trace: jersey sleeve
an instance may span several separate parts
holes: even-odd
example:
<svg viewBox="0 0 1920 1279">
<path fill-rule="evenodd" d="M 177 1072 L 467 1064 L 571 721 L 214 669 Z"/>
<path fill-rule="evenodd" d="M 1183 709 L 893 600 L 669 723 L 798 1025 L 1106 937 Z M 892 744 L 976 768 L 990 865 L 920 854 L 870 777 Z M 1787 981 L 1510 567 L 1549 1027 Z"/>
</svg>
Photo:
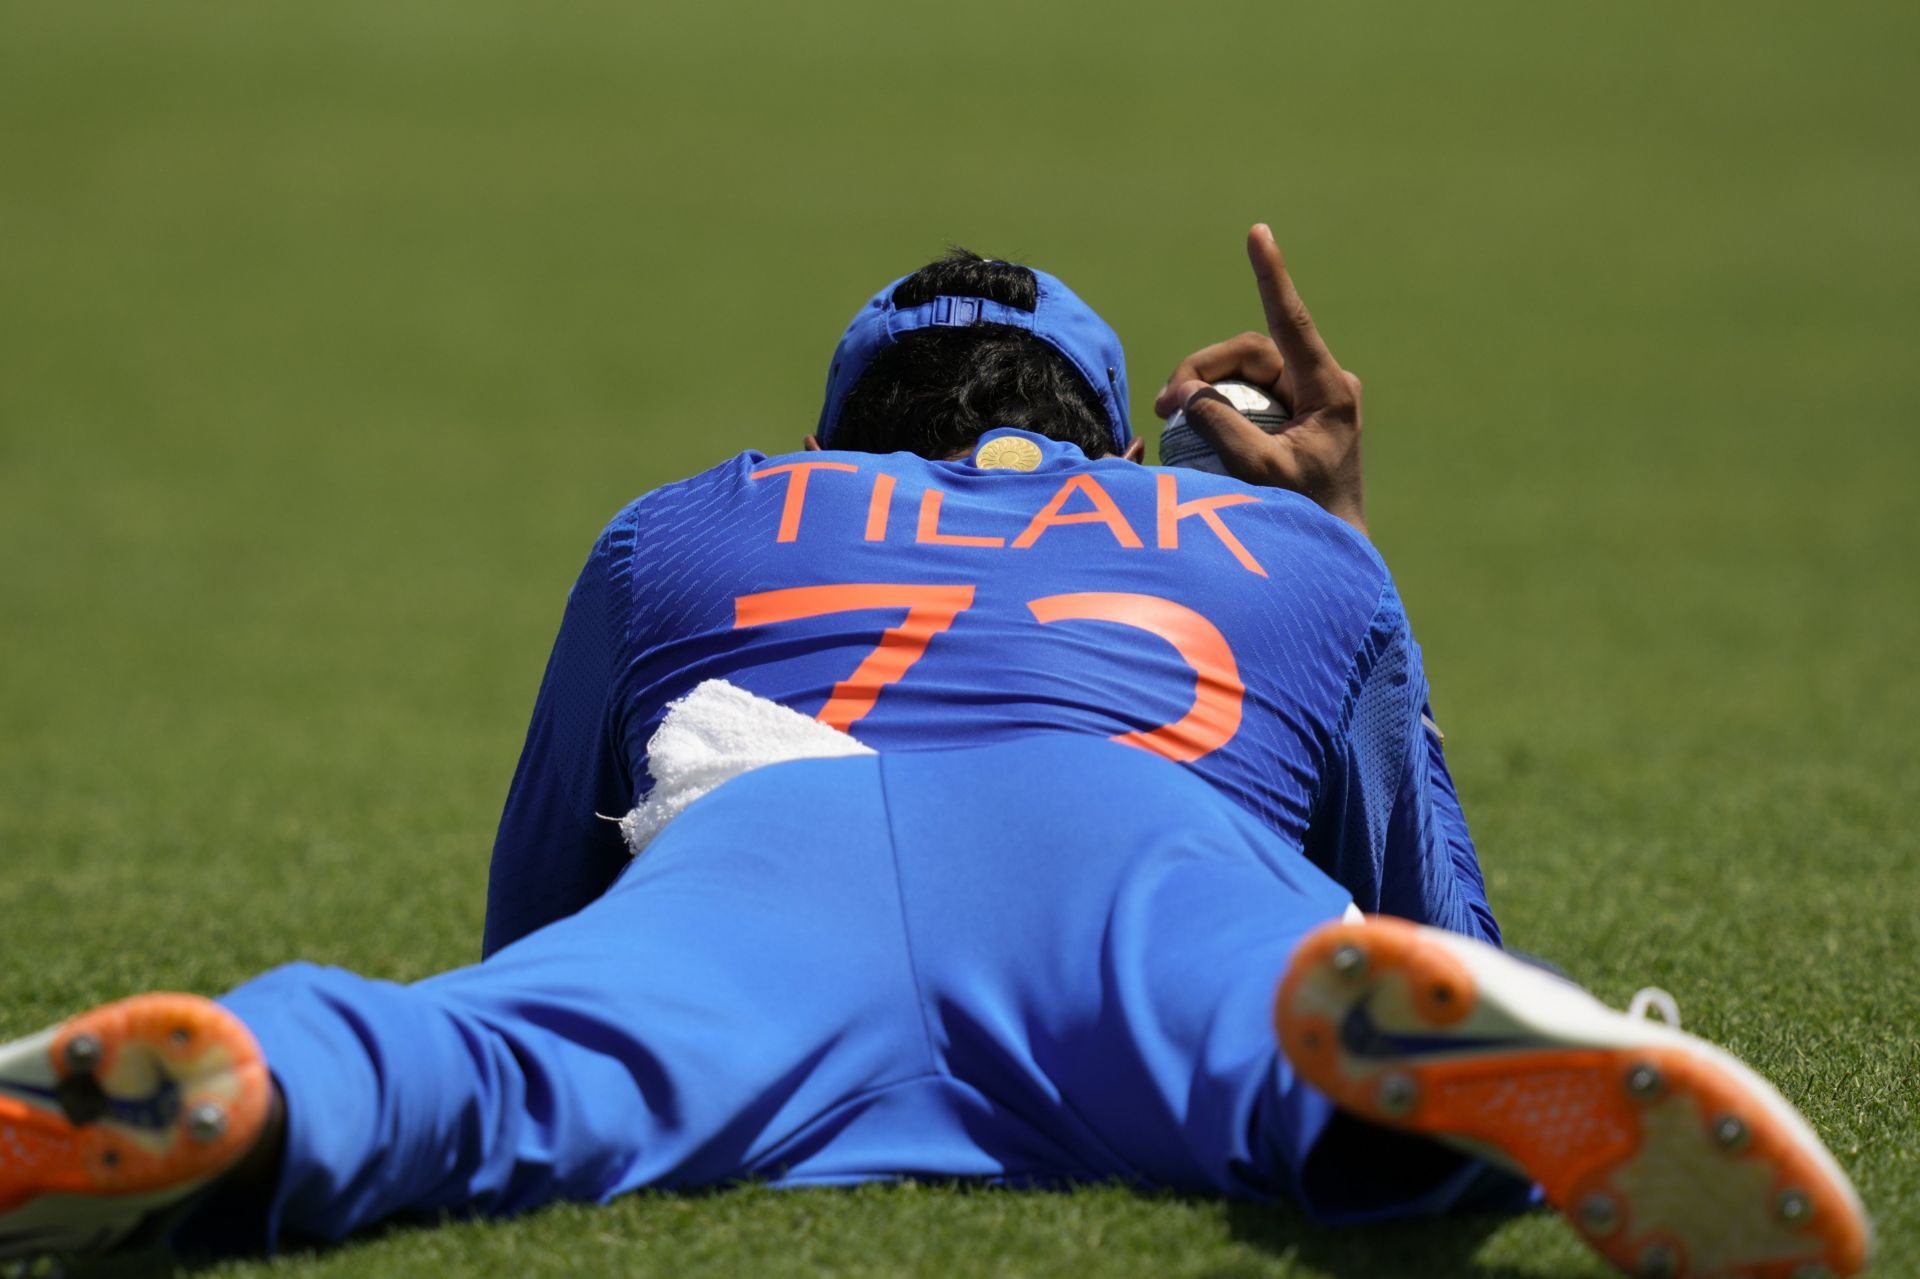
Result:
<svg viewBox="0 0 1920 1279">
<path fill-rule="evenodd" d="M 616 679 L 625 646 L 625 609 L 621 606 L 632 558 L 632 530 L 619 518 L 599 537 L 573 589 L 539 689 L 525 744 L 505 803 L 492 854 L 483 945 L 484 956 L 588 904 L 607 889 L 629 860 L 616 820 L 631 808 L 634 787 L 621 739 Z"/>
<path fill-rule="evenodd" d="M 1308 856 L 1351 892 L 1361 910 L 1393 915 L 1499 944 L 1500 932 L 1489 905 L 1475 849 L 1432 721 L 1422 661 L 1397 594 L 1390 583 L 1384 589 L 1352 669 L 1343 714 L 1343 726 L 1306 841 Z"/>
</svg>

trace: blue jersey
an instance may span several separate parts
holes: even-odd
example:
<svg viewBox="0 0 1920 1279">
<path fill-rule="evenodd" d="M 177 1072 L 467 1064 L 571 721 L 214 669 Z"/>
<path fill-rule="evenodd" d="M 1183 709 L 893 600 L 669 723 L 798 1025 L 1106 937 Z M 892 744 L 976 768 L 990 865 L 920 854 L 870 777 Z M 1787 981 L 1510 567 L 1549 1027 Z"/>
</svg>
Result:
<svg viewBox="0 0 1920 1279">
<path fill-rule="evenodd" d="M 1302 496 L 1193 471 L 1087 457 L 1075 447 L 1007 429 L 992 431 L 961 461 L 830 451 L 769 457 L 751 452 L 632 502 L 601 534 L 570 597 L 495 843 L 485 944 L 488 954 L 603 893 L 627 860 L 614 824 L 648 789 L 646 745 L 673 700 L 715 677 L 824 720 L 883 752 L 962 747 L 1058 733 L 1107 737 L 1181 763 L 1302 851 L 1369 909 L 1498 940 L 1472 846 L 1427 716 L 1421 661 L 1388 571 L 1367 539 Z M 1086 775 L 1057 781 L 1098 806 L 1106 779 Z M 955 804 L 992 804 L 993 795 L 954 795 Z"/>
</svg>

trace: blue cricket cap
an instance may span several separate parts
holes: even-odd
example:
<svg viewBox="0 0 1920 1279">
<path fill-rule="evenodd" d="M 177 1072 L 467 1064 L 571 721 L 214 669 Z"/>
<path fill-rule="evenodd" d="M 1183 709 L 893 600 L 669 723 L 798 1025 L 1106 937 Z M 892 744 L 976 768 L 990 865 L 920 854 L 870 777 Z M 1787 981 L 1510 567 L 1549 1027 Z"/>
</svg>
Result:
<svg viewBox="0 0 1920 1279">
<path fill-rule="evenodd" d="M 901 334 L 927 328 L 995 324 L 1028 331 L 1055 348 L 1076 368 L 1104 407 L 1117 452 L 1133 439 L 1128 420 L 1128 394 L 1123 350 L 1119 337 L 1105 321 L 1056 276 L 1027 267 L 1037 283 L 1037 302 L 1031 312 L 987 299 L 958 296 L 938 296 L 922 304 L 902 309 L 894 307 L 891 295 L 908 277 L 904 276 L 887 285 L 854 315 L 834 354 L 816 436 L 828 448 L 847 396 L 875 357 Z"/>
</svg>

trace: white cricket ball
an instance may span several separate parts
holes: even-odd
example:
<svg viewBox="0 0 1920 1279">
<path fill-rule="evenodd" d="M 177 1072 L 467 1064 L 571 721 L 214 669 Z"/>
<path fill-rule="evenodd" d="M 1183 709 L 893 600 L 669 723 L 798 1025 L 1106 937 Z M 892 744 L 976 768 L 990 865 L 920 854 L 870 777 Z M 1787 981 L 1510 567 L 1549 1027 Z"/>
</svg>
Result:
<svg viewBox="0 0 1920 1279">
<path fill-rule="evenodd" d="M 1172 414 L 1164 429 L 1159 446 L 1161 463 L 1218 474 L 1225 474 L 1225 466 L 1206 439 L 1187 423 L 1183 409 Z M 1244 416 L 1271 435 L 1283 430 L 1290 419 L 1283 406 L 1271 397 L 1266 390 L 1253 384 L 1237 380 L 1221 380 L 1211 385 Z"/>
</svg>

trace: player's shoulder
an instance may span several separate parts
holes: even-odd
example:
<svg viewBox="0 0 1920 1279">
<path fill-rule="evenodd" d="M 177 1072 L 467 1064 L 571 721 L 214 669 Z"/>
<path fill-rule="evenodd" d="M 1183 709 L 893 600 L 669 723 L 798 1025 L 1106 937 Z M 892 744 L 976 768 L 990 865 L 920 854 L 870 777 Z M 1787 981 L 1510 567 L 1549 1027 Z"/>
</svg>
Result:
<svg viewBox="0 0 1920 1279">
<path fill-rule="evenodd" d="M 723 502 L 756 472 L 783 459 L 748 449 L 695 474 L 651 488 L 628 501 L 603 527 L 600 538 L 630 536 L 662 520 L 681 521 L 696 517 L 700 508 Z"/>
</svg>

